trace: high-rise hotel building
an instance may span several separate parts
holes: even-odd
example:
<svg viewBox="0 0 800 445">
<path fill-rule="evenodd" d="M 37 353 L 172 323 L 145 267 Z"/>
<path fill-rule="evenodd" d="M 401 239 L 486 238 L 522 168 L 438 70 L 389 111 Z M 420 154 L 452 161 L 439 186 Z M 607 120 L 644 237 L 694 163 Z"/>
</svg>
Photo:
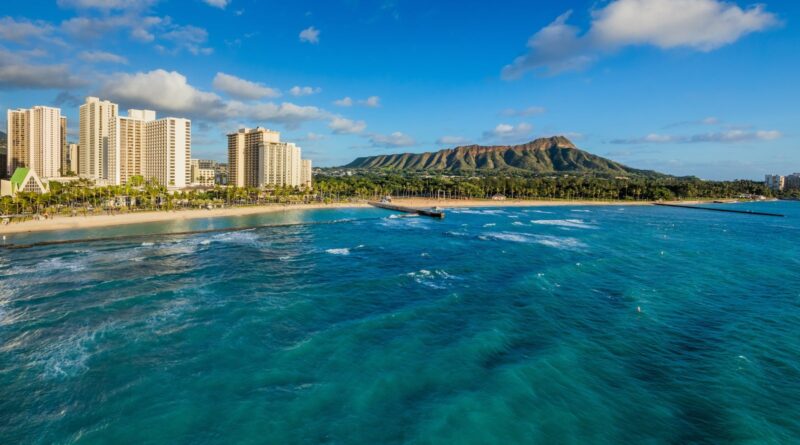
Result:
<svg viewBox="0 0 800 445">
<path fill-rule="evenodd" d="M 143 174 L 146 179 L 155 178 L 160 184 L 172 187 L 187 187 L 191 182 L 191 121 L 187 119 L 170 117 L 148 122 L 145 131 L 145 144 Z"/>
<path fill-rule="evenodd" d="M 81 176 L 114 185 L 126 184 L 134 176 L 143 176 L 146 180 L 155 179 L 162 185 L 178 188 L 187 186 L 191 181 L 191 120 L 179 118 L 156 118 L 156 111 L 128 109 L 128 116 L 118 116 L 118 105 L 89 96 L 80 108 L 80 124 L 79 171 Z"/>
<path fill-rule="evenodd" d="M 66 139 L 66 118 L 61 116 L 60 108 L 37 106 L 30 109 L 7 110 L 7 162 L 4 167 L 10 176 L 18 167 L 25 167 L 32 168 L 40 178 L 51 178 L 60 176 L 61 162 L 61 156 Z"/>
<path fill-rule="evenodd" d="M 78 174 L 83 177 L 100 181 L 108 181 L 113 183 L 113 172 L 114 154 L 109 152 L 113 150 L 110 137 L 111 129 L 115 124 L 118 114 L 118 105 L 106 100 L 102 101 L 96 97 L 87 97 L 85 103 L 79 107 L 79 169 Z"/>
<path fill-rule="evenodd" d="M 306 184 L 302 181 L 303 171 L 303 162 L 301 158 L 301 149 L 292 143 L 281 142 L 279 132 L 258 127 L 254 129 L 243 128 L 234 133 L 228 134 L 228 184 L 238 187 L 254 187 L 283 186 L 298 187 Z"/>
<path fill-rule="evenodd" d="M 146 127 L 149 122 L 155 121 L 156 117 L 155 111 L 147 110 L 133 110 L 128 110 L 128 116 L 118 116 L 110 132 L 110 138 L 113 149 L 109 151 L 111 156 L 112 173 L 109 179 L 113 184 L 126 184 L 132 176 L 143 175 L 144 169 Z"/>
</svg>

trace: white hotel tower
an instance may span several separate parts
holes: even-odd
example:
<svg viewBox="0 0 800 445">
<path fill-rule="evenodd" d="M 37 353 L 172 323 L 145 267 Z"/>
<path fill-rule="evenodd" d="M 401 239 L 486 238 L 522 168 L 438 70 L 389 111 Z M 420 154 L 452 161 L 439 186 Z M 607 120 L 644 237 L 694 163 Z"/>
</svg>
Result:
<svg viewBox="0 0 800 445">
<path fill-rule="evenodd" d="M 174 188 L 183 188 L 191 183 L 191 120 L 171 117 L 156 120 L 156 111 L 128 109 L 128 116 L 118 116 L 118 105 L 89 96 L 80 108 L 80 175 L 111 185 L 125 184 L 134 176 L 143 176 L 146 180 L 155 179 L 162 185 Z"/>
<path fill-rule="evenodd" d="M 62 150 L 66 140 L 66 118 L 61 116 L 60 108 L 37 106 L 30 109 L 7 110 L 7 140 L 8 154 L 6 167 L 9 175 L 13 174 L 15 169 L 19 167 L 27 167 L 32 168 L 40 178 L 51 178 L 60 176 Z"/>
<path fill-rule="evenodd" d="M 304 163 L 301 157 L 301 149 L 292 143 L 281 142 L 279 132 L 258 127 L 254 129 L 243 128 L 234 133 L 228 134 L 228 154 L 229 184 L 238 187 L 267 187 L 271 186 L 310 187 L 310 162 Z M 308 182 L 303 182 L 306 177 Z M 308 170 L 304 171 L 304 165 Z"/>
</svg>

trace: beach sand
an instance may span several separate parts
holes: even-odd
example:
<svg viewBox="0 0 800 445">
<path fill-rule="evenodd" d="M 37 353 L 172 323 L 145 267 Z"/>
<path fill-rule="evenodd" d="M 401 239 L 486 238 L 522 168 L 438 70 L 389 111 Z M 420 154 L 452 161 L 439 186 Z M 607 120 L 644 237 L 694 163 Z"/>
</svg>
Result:
<svg viewBox="0 0 800 445">
<path fill-rule="evenodd" d="M 352 203 L 282 205 L 267 205 L 263 206 L 223 208 L 210 210 L 200 209 L 173 211 L 160 211 L 140 212 L 110 215 L 77 216 L 73 217 L 59 216 L 47 220 L 27 221 L 0 226 L 0 235 L 19 233 L 95 228 L 131 224 L 220 217 L 243 216 L 291 210 L 303 210 L 368 207 L 367 202 L 356 202 Z M 582 200 L 500 200 L 478 199 L 467 200 L 416 198 L 393 199 L 394 204 L 411 207 L 429 208 L 434 207 L 444 208 L 467 207 L 527 207 L 560 206 L 644 205 L 653 205 L 651 201 L 604 201 Z M 681 201 L 680 204 L 696 204 L 709 201 Z"/>
</svg>

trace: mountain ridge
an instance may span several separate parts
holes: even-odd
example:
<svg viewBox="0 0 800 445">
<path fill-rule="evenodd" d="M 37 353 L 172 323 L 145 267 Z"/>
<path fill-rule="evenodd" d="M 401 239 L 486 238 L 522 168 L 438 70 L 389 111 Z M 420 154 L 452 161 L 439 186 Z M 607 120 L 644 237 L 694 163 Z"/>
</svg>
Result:
<svg viewBox="0 0 800 445">
<path fill-rule="evenodd" d="M 343 167 L 373 170 L 403 170 L 408 171 L 477 172 L 500 171 L 523 172 L 543 174 L 550 173 L 600 173 L 616 175 L 661 175 L 657 172 L 632 168 L 618 162 L 592 154 L 579 148 L 567 138 L 563 136 L 554 136 L 547 138 L 540 138 L 523 144 L 511 145 L 494 145 L 490 146 L 474 145 L 460 146 L 441 150 L 434 152 L 393 154 L 360 157 Z"/>
</svg>

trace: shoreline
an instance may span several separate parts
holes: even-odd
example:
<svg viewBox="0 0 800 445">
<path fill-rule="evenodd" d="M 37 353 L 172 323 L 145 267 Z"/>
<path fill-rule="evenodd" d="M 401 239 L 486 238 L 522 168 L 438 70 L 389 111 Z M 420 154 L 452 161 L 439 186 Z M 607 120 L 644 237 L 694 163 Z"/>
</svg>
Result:
<svg viewBox="0 0 800 445">
<path fill-rule="evenodd" d="M 73 216 L 57 216 L 49 220 L 28 221 L 0 226 L 0 235 L 42 232 L 63 231 L 181 220 L 245 216 L 297 210 L 339 209 L 348 208 L 365 208 L 370 206 L 365 201 L 348 203 L 284 205 L 275 204 L 262 206 L 221 208 L 209 210 L 205 209 L 198 209 L 171 211 L 155 211 L 139 212 L 111 215 Z M 581 200 L 516 200 L 512 199 L 502 200 L 476 199 L 466 200 L 422 198 L 396 198 L 392 202 L 403 206 L 416 207 L 462 208 L 467 207 L 541 207 L 564 206 L 639 206 L 654 205 L 653 201 L 603 201 Z M 689 201 L 674 201 L 683 204 L 699 204 L 712 202 L 712 200 L 693 200 Z"/>
</svg>

